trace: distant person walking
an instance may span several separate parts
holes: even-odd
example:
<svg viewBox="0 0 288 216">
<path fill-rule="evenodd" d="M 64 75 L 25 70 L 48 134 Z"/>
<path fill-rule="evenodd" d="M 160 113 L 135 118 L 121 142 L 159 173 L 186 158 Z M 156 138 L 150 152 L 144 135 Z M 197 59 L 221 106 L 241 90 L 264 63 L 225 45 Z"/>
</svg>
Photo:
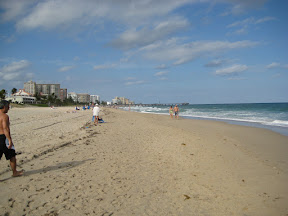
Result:
<svg viewBox="0 0 288 216">
<path fill-rule="evenodd" d="M 3 154 L 5 155 L 6 159 L 6 160 L 10 160 L 10 165 L 13 173 L 13 177 L 21 176 L 23 173 L 23 171 L 17 171 L 16 166 L 17 166 L 16 161 L 16 155 L 15 150 L 10 133 L 10 125 L 9 116 L 7 115 L 9 108 L 9 102 L 5 100 L 1 100 L 0 103 L 0 158 L 1 160 Z"/>
<path fill-rule="evenodd" d="M 96 104 L 93 109 L 94 124 L 98 125 L 99 115 L 100 109 L 98 105 L 99 104 Z"/>
<path fill-rule="evenodd" d="M 177 103 L 174 108 L 175 118 L 179 119 L 179 106 L 178 108 Z"/>
<path fill-rule="evenodd" d="M 171 119 L 173 119 L 173 109 L 171 105 L 169 111 Z"/>
</svg>

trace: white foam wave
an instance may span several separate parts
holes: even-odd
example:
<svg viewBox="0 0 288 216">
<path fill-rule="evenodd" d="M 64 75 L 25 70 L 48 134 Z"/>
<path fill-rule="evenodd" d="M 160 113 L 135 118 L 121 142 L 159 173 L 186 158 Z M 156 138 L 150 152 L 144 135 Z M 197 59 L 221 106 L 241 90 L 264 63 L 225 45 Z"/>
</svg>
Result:
<svg viewBox="0 0 288 216">
<path fill-rule="evenodd" d="M 276 120 L 275 120 L 271 122 L 267 122 L 264 124 L 268 125 L 277 126 L 284 127 L 288 127 L 288 121 Z"/>
<path fill-rule="evenodd" d="M 241 122 L 256 123 L 266 125 L 284 127 L 288 127 L 288 121 L 274 120 L 274 121 L 267 119 L 255 118 L 241 118 L 225 117 L 206 115 L 183 115 L 181 116 L 193 118 L 198 118 L 211 119 L 229 121 L 236 121 Z"/>
<path fill-rule="evenodd" d="M 180 116 L 184 117 L 193 118 L 198 118 L 218 120 L 229 121 L 234 121 L 251 123 L 255 123 L 265 125 L 283 127 L 288 128 L 288 121 L 278 120 L 276 115 L 274 116 L 267 117 L 260 113 L 260 114 L 254 112 L 244 111 L 240 112 L 228 111 L 229 110 L 224 111 L 210 112 L 200 111 L 196 109 L 191 108 L 180 113 Z M 134 107 L 131 107 L 131 111 L 139 112 L 144 113 L 149 113 L 158 114 L 169 115 L 169 107 L 147 107 L 138 106 Z M 123 109 L 127 110 L 130 108 L 125 108 Z"/>
</svg>

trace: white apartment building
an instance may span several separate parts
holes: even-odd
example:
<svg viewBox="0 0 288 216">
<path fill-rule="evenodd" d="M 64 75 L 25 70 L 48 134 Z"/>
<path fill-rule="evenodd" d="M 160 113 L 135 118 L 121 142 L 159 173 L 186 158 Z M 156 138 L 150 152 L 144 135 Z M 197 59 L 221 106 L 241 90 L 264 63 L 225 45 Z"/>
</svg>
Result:
<svg viewBox="0 0 288 216">
<path fill-rule="evenodd" d="M 57 98 L 60 98 L 60 84 L 36 84 L 36 86 L 37 92 L 43 95 L 52 95 L 54 93 L 55 96 L 57 96 Z"/>
<path fill-rule="evenodd" d="M 32 94 L 30 95 L 35 95 L 37 91 L 36 86 L 36 82 L 31 81 L 27 81 L 29 82 L 24 83 L 24 89 L 26 92 Z"/>
<path fill-rule="evenodd" d="M 78 101 L 78 97 L 76 93 L 75 92 L 71 92 L 67 94 L 68 98 L 70 98 L 71 97 L 74 102 L 77 102 Z"/>
<path fill-rule="evenodd" d="M 124 104 L 122 105 L 134 104 L 134 102 L 129 100 L 130 99 L 128 99 L 124 97 L 115 97 L 115 99 L 112 99 L 112 103 L 115 104 Z"/>
<path fill-rule="evenodd" d="M 98 95 L 90 95 L 90 102 L 95 104 L 97 100 L 98 101 L 99 101 L 100 104 L 100 96 Z"/>
<path fill-rule="evenodd" d="M 113 99 L 112 100 L 112 104 L 119 104 L 117 105 L 122 104 L 120 99 L 115 99 L 117 98 Z"/>
<path fill-rule="evenodd" d="M 58 97 L 56 98 L 60 98 L 60 84 L 36 84 L 36 82 L 30 81 L 24 83 L 24 90 L 29 93 L 33 95 L 35 95 L 37 93 L 44 95 L 52 95 L 53 93 Z"/>
</svg>

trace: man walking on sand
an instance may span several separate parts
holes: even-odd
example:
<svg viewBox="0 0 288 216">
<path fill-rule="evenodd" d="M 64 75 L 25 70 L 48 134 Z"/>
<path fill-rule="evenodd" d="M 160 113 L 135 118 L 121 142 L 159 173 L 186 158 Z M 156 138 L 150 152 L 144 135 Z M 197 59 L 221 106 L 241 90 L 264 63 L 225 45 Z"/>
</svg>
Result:
<svg viewBox="0 0 288 216">
<path fill-rule="evenodd" d="M 179 118 L 179 109 L 177 105 L 177 103 L 174 108 L 175 118 L 177 117 L 178 120 Z"/>
<path fill-rule="evenodd" d="M 99 115 L 100 109 L 98 105 L 99 104 L 96 104 L 93 109 L 94 124 L 98 125 Z"/>
<path fill-rule="evenodd" d="M 10 160 L 10 165 L 13 173 L 13 177 L 21 176 L 24 173 L 21 171 L 17 171 L 16 168 L 17 164 L 16 163 L 16 155 L 15 150 L 10 133 L 10 125 L 9 116 L 5 113 L 8 113 L 9 107 L 9 102 L 5 100 L 1 100 L 0 103 L 0 159 L 1 159 L 3 154 L 5 155 L 6 159 L 6 160 Z M 7 140 L 8 142 L 7 146 L 6 144 Z"/>
</svg>

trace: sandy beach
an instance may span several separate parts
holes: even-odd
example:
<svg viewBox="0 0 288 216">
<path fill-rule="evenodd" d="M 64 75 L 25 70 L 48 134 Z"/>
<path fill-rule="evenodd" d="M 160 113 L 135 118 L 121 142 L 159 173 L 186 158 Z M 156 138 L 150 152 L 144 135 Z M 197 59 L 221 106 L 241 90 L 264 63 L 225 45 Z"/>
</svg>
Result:
<svg viewBox="0 0 288 216">
<path fill-rule="evenodd" d="M 106 122 L 96 126 L 91 122 L 92 110 L 72 112 L 74 108 L 64 107 L 55 109 L 27 107 L 28 108 L 14 108 L 9 111 L 12 137 L 17 153 L 18 169 L 24 169 L 25 173 L 23 177 L 12 178 L 9 163 L 3 155 L 0 165 L 0 215 L 114 215 L 182 215 L 257 216 L 288 216 L 288 156 L 288 137 L 263 129 L 233 125 L 221 122 L 201 120 L 175 119 L 171 120 L 169 116 L 161 115 L 137 113 L 109 108 L 101 108 L 100 115 Z"/>
</svg>

